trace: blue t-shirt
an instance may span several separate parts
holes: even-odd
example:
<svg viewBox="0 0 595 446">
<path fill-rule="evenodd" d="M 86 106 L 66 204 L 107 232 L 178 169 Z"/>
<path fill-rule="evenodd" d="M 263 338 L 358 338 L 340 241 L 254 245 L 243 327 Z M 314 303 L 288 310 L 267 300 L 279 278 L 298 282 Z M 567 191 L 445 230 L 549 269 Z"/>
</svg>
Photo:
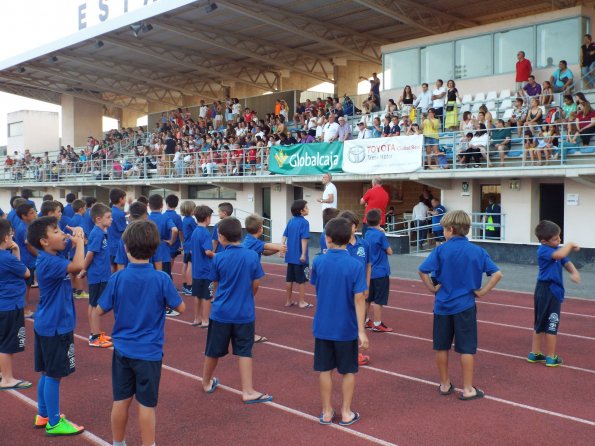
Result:
<svg viewBox="0 0 595 446">
<path fill-rule="evenodd" d="M 350 256 L 361 262 L 365 272 L 368 264 L 371 263 L 370 247 L 368 242 L 362 238 L 356 235 L 354 244 L 349 243 L 346 245 L 346 249 Z"/>
<path fill-rule="evenodd" d="M 245 247 L 257 253 L 260 259 L 264 251 L 265 243 L 261 240 L 255 237 L 251 234 L 247 234 L 244 239 L 243 244 Z"/>
<path fill-rule="evenodd" d="M 125 249 L 124 243 L 122 239 L 121 239 L 119 243 L 118 250 L 115 257 L 115 264 L 120 265 L 124 265 L 125 268 L 129 263 L 130 263 L 127 255 Z M 155 255 L 149 259 L 149 264 L 153 265 L 153 267 L 156 261 L 155 259 Z"/>
<path fill-rule="evenodd" d="M 111 268 L 110 255 L 108 249 L 108 235 L 107 231 L 104 231 L 96 225 L 91 232 L 89 236 L 87 247 L 88 252 L 93 252 L 94 254 L 92 261 L 88 268 L 88 284 L 95 284 L 108 281 L 111 275 Z"/>
<path fill-rule="evenodd" d="M 182 232 L 184 237 L 184 241 L 183 246 L 184 253 L 192 253 L 192 243 L 191 241 L 192 235 L 196 227 L 198 226 L 194 217 L 190 216 L 185 216 L 182 220 Z"/>
<path fill-rule="evenodd" d="M 169 217 L 177 229 L 178 231 L 178 235 L 175 242 L 170 248 L 170 252 L 173 253 L 177 252 L 182 246 L 180 239 L 180 234 L 183 234 L 183 228 L 182 219 L 179 214 L 177 214 L 175 210 L 169 210 L 169 209 L 164 212 L 165 216 Z"/>
<path fill-rule="evenodd" d="M 326 235 L 324 229 L 323 230 L 320 235 L 320 243 L 319 241 L 320 247 L 320 254 L 322 254 L 326 251 L 327 247 L 326 240 Z"/>
<path fill-rule="evenodd" d="M 438 315 L 451 315 L 459 313 L 475 306 L 475 296 L 474 291 L 480 289 L 482 285 L 482 276 L 484 272 L 489 276 L 499 270 L 485 250 L 471 243 L 466 237 L 456 236 L 435 248 L 420 266 L 419 271 L 426 274 L 435 273 L 435 278 L 441 286 L 435 297 L 434 313 Z"/>
<path fill-rule="evenodd" d="M 67 230 L 66 226 L 70 226 L 72 227 L 70 218 L 64 215 L 63 214 L 58 222 L 58 224 L 59 228 L 64 232 L 71 234 L 71 231 Z"/>
<path fill-rule="evenodd" d="M 176 308 L 183 302 L 172 281 L 166 273 L 156 270 L 149 264 L 130 263 L 125 270 L 117 271 L 110 279 L 97 304 L 105 311 L 114 310 L 114 323 L 112 335 L 115 350 L 125 357 L 150 361 L 160 361 L 163 356 L 165 313 L 166 306 Z"/>
<path fill-rule="evenodd" d="M 4 211 L 0 208 L 0 217 L 3 217 L 5 215 Z"/>
<path fill-rule="evenodd" d="M 26 286 L 24 278 L 27 268 L 24 263 L 18 260 L 10 251 L 4 250 L 0 250 L 0 311 L 10 311 L 16 309 L 20 309 L 24 308 L 25 302 L 24 298 L 26 290 Z"/>
<path fill-rule="evenodd" d="M 92 230 L 95 226 L 95 224 L 91 218 L 90 215 L 90 211 L 91 210 L 87 209 L 84 214 L 82 219 L 83 223 L 82 224 L 82 228 L 87 238 Z M 109 236 L 109 229 L 108 231 L 108 238 Z"/>
<path fill-rule="evenodd" d="M 301 265 L 300 257 L 302 252 L 301 243 L 302 239 L 310 239 L 309 226 L 309 222 L 301 215 L 299 216 L 295 216 L 290 219 L 284 231 L 283 236 L 287 238 L 287 251 L 285 255 L 285 263 Z M 306 249 L 306 259 L 305 264 L 309 265 L 309 257 L 307 247 Z"/>
<path fill-rule="evenodd" d="M 74 228 L 75 227 L 81 227 L 84 232 L 83 224 L 84 226 L 83 220 L 83 216 L 79 214 L 75 214 L 70 220 L 70 224 L 69 225 Z M 73 258 L 75 251 L 75 249 L 74 244 L 73 246 L 70 252 L 71 252 L 71 258 Z M 85 245 L 85 255 L 87 251 L 87 245 Z"/>
<path fill-rule="evenodd" d="M 123 210 L 116 206 L 112 206 L 111 210 L 112 214 L 112 224 L 108 228 L 108 244 L 109 256 L 115 256 L 117 252 L 118 244 L 127 225 L 126 216 Z"/>
<path fill-rule="evenodd" d="M 64 208 L 62 213 L 67 217 L 72 218 L 75 214 L 71 203 L 68 203 Z"/>
<path fill-rule="evenodd" d="M 218 223 L 213 226 L 212 237 L 212 242 L 216 241 L 218 242 L 217 249 L 213 252 L 217 253 L 222 252 L 224 248 L 218 240 Z"/>
<path fill-rule="evenodd" d="M 446 212 L 446 208 L 442 205 L 439 205 L 434 208 L 434 212 L 435 211 L 439 213 L 436 215 L 432 215 L 432 231 L 435 233 L 443 233 L 443 229 L 441 225 L 440 226 L 440 222 L 443 216 Z"/>
<path fill-rule="evenodd" d="M 367 229 L 364 239 L 368 242 L 370 251 L 370 263 L 372 264 L 371 271 L 371 279 L 380 278 L 390 276 L 391 271 L 386 251 L 390 246 L 386 235 L 381 231 L 373 227 Z"/>
<path fill-rule="evenodd" d="M 171 239 L 171 230 L 176 227 L 172 220 L 166 215 L 158 211 L 151 211 L 148 218 L 156 224 L 160 236 L 161 242 L 155 255 L 156 260 L 166 263 L 171 262 L 171 256 L 170 247 L 166 242 Z"/>
<path fill-rule="evenodd" d="M 18 216 L 15 220 L 15 226 L 13 227 L 15 235 L 14 240 L 19 247 L 21 259 L 21 262 L 28 268 L 35 268 L 36 257 L 31 254 L 27 248 L 26 240 L 28 227 Z"/>
<path fill-rule="evenodd" d="M 39 288 L 40 300 L 35 315 L 34 329 L 40 336 L 52 336 L 65 334 L 74 331 L 76 320 L 76 316 L 71 281 L 67 271 L 70 262 L 62 257 L 50 254 L 40 250 L 37 258 L 36 271 Z"/>
<path fill-rule="evenodd" d="M 358 336 L 357 316 L 355 308 L 354 295 L 367 290 L 365 270 L 361 262 L 353 258 L 345 249 L 328 249 L 326 254 L 316 257 L 313 262 L 310 281 L 316 288 L 316 296 L 317 302 L 313 325 L 313 334 L 315 338 L 336 341 L 354 341 Z"/>
<path fill-rule="evenodd" d="M 19 218 L 18 217 L 15 210 L 13 208 L 7 215 L 7 220 L 9 220 L 14 229 L 15 226 L 15 218 Z"/>
<path fill-rule="evenodd" d="M 203 226 L 197 225 L 192 234 L 191 240 L 192 260 L 192 279 L 212 279 L 212 259 L 205 254 L 206 251 L 212 251 L 212 240 L 208 230 Z"/>
<path fill-rule="evenodd" d="M 253 322 L 255 318 L 255 311 L 254 296 L 252 292 L 252 282 L 265 276 L 257 253 L 241 245 L 228 245 L 222 252 L 216 255 L 213 261 L 213 281 L 218 283 L 211 311 L 211 319 L 222 323 L 235 324 L 243 324 Z"/>
<path fill-rule="evenodd" d="M 537 280 L 550 282 L 550 289 L 558 301 L 562 302 L 564 298 L 563 272 L 562 269 L 564 265 L 570 261 L 567 257 L 560 259 L 553 259 L 552 256 L 561 246 L 555 248 L 542 244 L 537 248 L 537 256 L 539 271 Z"/>
</svg>

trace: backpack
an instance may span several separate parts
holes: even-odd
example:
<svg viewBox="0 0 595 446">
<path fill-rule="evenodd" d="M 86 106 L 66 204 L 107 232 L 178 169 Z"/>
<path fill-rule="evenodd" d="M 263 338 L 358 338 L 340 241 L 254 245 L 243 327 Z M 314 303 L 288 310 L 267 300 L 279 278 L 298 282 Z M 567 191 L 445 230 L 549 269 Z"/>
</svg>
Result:
<svg viewBox="0 0 595 446">
<path fill-rule="evenodd" d="M 560 110 L 558 107 L 554 107 L 549 110 L 547 114 L 546 113 L 545 122 L 548 124 L 552 124 L 561 117 Z"/>
</svg>

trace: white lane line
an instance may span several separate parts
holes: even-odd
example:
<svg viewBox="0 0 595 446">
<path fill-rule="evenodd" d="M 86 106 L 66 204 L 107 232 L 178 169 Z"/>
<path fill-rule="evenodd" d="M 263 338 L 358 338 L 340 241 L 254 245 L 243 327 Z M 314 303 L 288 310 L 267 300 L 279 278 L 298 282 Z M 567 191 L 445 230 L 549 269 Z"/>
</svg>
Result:
<svg viewBox="0 0 595 446">
<path fill-rule="evenodd" d="M 80 435 L 94 444 L 101 446 L 111 446 L 111 443 L 106 442 L 101 438 L 89 431 L 89 430 L 85 429 L 85 431 Z M 8 392 L 27 404 L 36 409 L 37 409 L 37 402 L 30 398 L 15 390 L 12 390 Z"/>
<path fill-rule="evenodd" d="M 497 322 L 487 321 L 478 319 L 477 322 L 487 324 L 505 327 L 518 329 L 526 331 L 533 331 L 533 328 L 501 323 Z M 420 310 L 409 309 L 400 307 L 388 306 L 387 304 L 384 308 L 409 312 L 420 314 L 428 315 L 432 315 L 434 313 Z M 559 332 L 557 336 L 564 336 L 577 338 L 582 339 L 595 341 L 595 337 L 591 337 L 563 332 Z M 266 289 L 276 291 L 280 291 L 284 292 L 286 290 L 277 288 L 264 286 L 260 285 L 259 289 Z M 315 297 L 315 294 L 311 293 L 304 293 L 308 296 Z"/>
</svg>

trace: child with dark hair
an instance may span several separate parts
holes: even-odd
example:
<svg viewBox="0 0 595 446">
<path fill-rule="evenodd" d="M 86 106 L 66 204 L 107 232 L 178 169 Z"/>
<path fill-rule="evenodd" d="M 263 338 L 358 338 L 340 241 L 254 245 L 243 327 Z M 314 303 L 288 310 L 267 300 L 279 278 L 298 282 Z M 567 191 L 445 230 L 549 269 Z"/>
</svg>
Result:
<svg viewBox="0 0 595 446">
<path fill-rule="evenodd" d="M 130 204 L 129 211 L 129 218 L 131 222 L 142 220 L 147 220 L 148 218 L 147 205 L 137 201 Z M 123 239 L 121 239 L 119 243 L 118 249 L 115 260 L 118 271 L 122 270 L 130 263 L 126 252 Z M 156 270 L 161 270 L 161 263 L 155 260 L 155 256 L 151 256 L 149 263 L 153 265 Z"/>
<path fill-rule="evenodd" d="M 286 284 L 287 297 L 285 306 L 289 307 L 297 305 L 303 309 L 308 309 L 313 307 L 313 305 L 305 301 L 305 285 L 309 277 L 309 268 L 308 239 L 310 238 L 309 227 L 309 223 L 305 218 L 309 212 L 306 200 L 295 200 L 291 206 L 291 212 L 293 216 L 289 221 L 283 233 L 282 244 L 287 246 L 287 251 L 285 257 L 285 263 L 287 263 Z M 294 302 L 292 296 L 294 283 L 298 284 L 299 296 L 299 303 Z"/>
<path fill-rule="evenodd" d="M 170 249 L 176 239 L 178 231 L 173 221 L 168 216 L 164 215 L 161 211 L 163 207 L 164 201 L 162 196 L 158 194 L 154 194 L 149 197 L 149 207 L 150 209 L 149 220 L 153 221 L 157 226 L 162 241 L 155 256 L 156 260 L 161 262 L 162 266 L 161 270 L 168 274 L 171 279 L 171 256 Z M 172 311 L 169 315 L 174 315 Z"/>
<path fill-rule="evenodd" d="M 31 318 L 35 315 L 30 303 L 30 291 L 35 279 L 36 262 L 38 254 L 38 250 L 27 242 L 27 231 L 28 227 L 37 217 L 37 213 L 33 205 L 27 202 L 23 202 L 23 204 L 19 204 L 16 209 L 16 217 L 14 220 L 13 228 L 15 241 L 19 248 L 20 255 L 20 259 L 25 266 L 29 269 L 30 274 L 26 281 L 24 317 Z"/>
<path fill-rule="evenodd" d="M 320 235 L 320 254 L 324 254 L 327 248 L 326 243 L 326 238 L 324 228 L 329 221 L 334 218 L 338 217 L 341 211 L 337 208 L 329 207 L 331 208 L 326 208 L 322 211 L 323 225 L 323 230 Z"/>
<path fill-rule="evenodd" d="M 203 375 L 203 388 L 205 392 L 212 393 L 220 383 L 214 374 L 219 359 L 227 354 L 231 342 L 233 354 L 239 357 L 239 364 L 242 386 L 242 400 L 247 404 L 267 402 L 273 399 L 270 395 L 258 392 L 253 388 L 252 373 L 252 349 L 254 342 L 255 313 L 254 296 L 258 289 L 260 280 L 264 275 L 257 253 L 241 245 L 242 228 L 240 222 L 235 217 L 229 217 L 219 221 L 219 241 L 225 249 L 214 257 L 213 264 L 213 279 L 214 299 L 208 328 Z"/>
<path fill-rule="evenodd" d="M 191 240 L 193 232 L 197 225 L 196 221 L 193 215 L 196 205 L 193 201 L 187 200 L 182 203 L 181 208 L 182 222 L 183 252 L 183 264 L 182 275 L 183 279 L 182 292 L 186 295 L 192 295 L 192 242 Z"/>
<path fill-rule="evenodd" d="M 0 390 L 13 389 L 17 390 L 32 387 L 32 382 L 16 379 L 13 374 L 13 354 L 23 352 L 25 348 L 25 318 L 24 314 L 26 286 L 25 282 L 30 276 L 30 272 L 20 259 L 20 249 L 18 244 L 13 241 L 13 229 L 11 223 L 4 218 L 0 222 L 0 370 L 2 377 L 0 384 Z"/>
<path fill-rule="evenodd" d="M 11 209 L 8 213 L 6 217 L 10 222 L 14 228 L 15 224 L 14 219 L 17 217 L 16 212 L 16 207 L 20 204 L 26 203 L 26 200 L 19 196 L 12 196 L 9 201 Z M 22 200 L 21 202 L 17 202 L 17 200 Z"/>
<path fill-rule="evenodd" d="M 73 208 L 73 203 L 77 198 L 75 193 L 69 192 L 71 193 L 66 194 L 66 197 L 65 197 L 67 204 L 64 208 L 64 209 L 63 213 L 66 217 L 71 218 L 75 215 L 75 212 Z"/>
<path fill-rule="evenodd" d="M 76 425 L 61 415 L 59 404 L 60 380 L 75 371 L 74 329 L 76 323 L 74 303 L 71 281 L 67 279 L 67 274 L 77 274 L 82 270 L 84 262 L 84 236 L 81 228 L 72 228 L 73 236 L 60 231 L 56 217 L 41 217 L 30 223 L 27 233 L 27 241 L 39 251 L 37 263 L 37 271 L 40 299 L 35 318 L 34 332 L 35 336 L 35 372 L 42 372 L 38 385 L 38 413 L 35 419 L 35 428 L 45 428 L 47 436 L 68 436 L 80 434 L 84 431 L 84 427 Z M 69 240 L 76 246 L 75 253 L 72 262 L 56 254 L 66 249 Z"/>
<path fill-rule="evenodd" d="M 310 282 L 315 286 L 317 303 L 313 326 L 313 334 L 315 339 L 314 370 L 320 372 L 320 387 L 322 403 L 322 411 L 319 417 L 320 424 L 328 425 L 333 422 L 335 415 L 332 405 L 332 372 L 335 368 L 342 377 L 343 402 L 341 408 L 339 425 L 350 426 L 360 419 L 360 414 L 350 409 L 355 386 L 355 375 L 358 371 L 358 346 L 363 349 L 368 348 L 368 339 L 364 329 L 365 309 L 365 298 L 363 293 L 367 290 L 365 270 L 361 262 L 355 259 L 345 250 L 352 236 L 352 224 L 348 219 L 338 217 L 329 221 L 326 226 L 326 240 L 329 250 L 323 255 L 317 256 L 313 263 Z"/>
<path fill-rule="evenodd" d="M 114 188 L 109 191 L 109 196 L 111 205 L 112 223 L 108 228 L 108 247 L 112 273 L 118 269 L 115 263 L 115 257 L 117 253 L 119 242 L 127 224 L 126 220 L 126 216 L 124 212 L 124 207 L 126 203 L 126 193 L 123 189 Z M 89 232 L 93 229 L 90 227 Z M 94 220 L 92 225 L 95 225 Z"/>
<path fill-rule="evenodd" d="M 113 445 L 125 446 L 125 435 L 129 408 L 134 396 L 139 404 L 139 420 L 142 444 L 151 445 L 155 444 L 155 431 L 156 423 L 155 408 L 157 404 L 162 363 L 164 339 L 165 311 L 166 305 L 180 313 L 185 312 L 185 306 L 170 278 L 164 272 L 155 270 L 149 263 L 161 243 L 161 239 L 157 227 L 153 222 L 141 219 L 131 222 L 121 237 L 130 263 L 125 269 L 117 272 L 111 277 L 95 311 L 98 317 L 114 309 L 112 377 L 113 403 L 111 415 L 113 438 Z"/>
<path fill-rule="evenodd" d="M 96 203 L 91 209 L 90 215 L 95 223 L 95 226 L 89 235 L 86 254 L 83 269 L 79 275 L 80 278 L 88 276 L 89 292 L 89 298 L 88 317 L 91 331 L 88 342 L 90 347 L 104 348 L 108 348 L 112 346 L 111 338 L 101 331 L 99 317 L 94 311 L 111 275 L 110 257 L 108 247 L 108 229 L 112 223 L 112 212 L 109 207 L 101 203 Z"/>
<path fill-rule="evenodd" d="M 232 204 L 228 202 L 223 202 L 218 205 L 218 216 L 220 220 L 221 220 L 232 215 L 234 210 Z M 223 248 L 219 245 L 218 236 L 218 223 L 213 226 L 212 238 L 213 252 L 216 253 L 221 252 Z"/>
<path fill-rule="evenodd" d="M 365 241 L 369 242 L 371 270 L 369 291 L 367 299 L 366 312 L 368 316 L 369 308 L 372 304 L 373 312 L 373 320 L 366 320 L 366 327 L 372 331 L 377 332 L 392 332 L 393 329 L 385 325 L 382 320 L 382 307 L 387 305 L 390 291 L 390 267 L 387 256 L 393 254 L 392 249 L 384 232 L 380 227 L 381 217 L 381 212 L 377 209 L 372 209 L 367 213 L 366 218 L 368 226 L 365 236 Z"/>
<path fill-rule="evenodd" d="M 171 265 L 170 270 L 173 270 L 176 258 L 181 252 L 184 239 L 182 223 L 182 217 L 175 211 L 179 203 L 179 199 L 175 194 L 170 194 L 165 199 L 165 201 L 167 208 L 164 215 L 172 220 L 177 230 L 177 236 L 174 242 L 170 247 Z"/>
<path fill-rule="evenodd" d="M 83 216 L 83 223 L 82 227 L 84 231 L 85 236 L 87 239 L 91 231 L 95 225 L 90 216 L 90 210 L 97 201 L 96 197 L 85 197 L 86 210 Z"/>
<path fill-rule="evenodd" d="M 539 362 L 544 363 L 548 367 L 554 367 L 563 363 L 562 359 L 556 354 L 556 342 L 561 313 L 561 305 L 564 299 L 564 290 L 562 268 L 566 269 L 572 281 L 580 284 L 580 275 L 576 268 L 567 256 L 573 251 L 578 251 L 580 248 L 578 244 L 569 242 L 561 246 L 561 229 L 556 223 L 543 219 L 535 228 L 535 234 L 540 243 L 537 252 L 539 271 L 534 297 L 534 331 L 532 343 L 532 349 L 527 358 L 528 362 L 533 363 Z M 541 353 L 545 344 L 545 355 Z"/>
<path fill-rule="evenodd" d="M 74 214 L 70 220 L 70 227 L 83 227 L 84 223 L 84 217 L 86 209 L 86 202 L 81 199 L 75 199 L 72 203 L 72 209 Z M 72 280 L 74 293 L 74 297 L 78 299 L 89 299 L 89 294 L 84 291 L 83 286 L 83 280 L 77 275 L 73 275 Z M 74 254 L 74 247 L 70 253 L 70 258 L 72 258 Z M 86 239 L 85 241 L 85 249 L 86 247 Z"/>
<path fill-rule="evenodd" d="M 213 245 L 211 237 L 207 229 L 211 221 L 211 217 L 213 210 L 209 207 L 204 205 L 198 206 L 194 210 L 194 215 L 198 223 L 192 234 L 191 239 L 192 262 L 191 266 L 192 278 L 192 294 L 195 298 L 194 315 L 194 319 L 192 325 L 201 328 L 207 328 L 209 323 L 209 316 L 211 311 L 212 287 L 212 260 L 215 255 L 213 249 Z"/>
</svg>

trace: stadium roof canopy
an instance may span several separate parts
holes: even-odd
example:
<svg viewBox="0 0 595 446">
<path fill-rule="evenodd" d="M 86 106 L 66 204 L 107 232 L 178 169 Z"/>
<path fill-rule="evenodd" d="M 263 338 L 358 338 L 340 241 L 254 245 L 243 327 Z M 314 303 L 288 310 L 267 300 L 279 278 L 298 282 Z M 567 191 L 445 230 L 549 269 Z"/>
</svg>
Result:
<svg viewBox="0 0 595 446">
<path fill-rule="evenodd" d="M 97 35 L 79 33 L 72 43 L 36 55 L 0 70 L 0 90 L 59 104 L 61 94 L 68 94 L 111 107 L 121 107 L 146 112 L 151 101 L 182 106 L 182 95 L 197 96 L 208 100 L 222 98 L 225 86 L 244 84 L 264 92 L 278 90 L 281 73 L 296 73 L 319 82 L 334 82 L 334 67 L 353 59 L 381 64 L 381 45 L 574 6 L 582 2 L 557 0 L 443 0 L 439 1 L 427 0 L 201 0 L 192 2 L 178 0 L 183 6 L 169 10 L 133 23 L 134 16 L 116 23 L 119 27 Z M 167 0 L 159 0 L 161 6 Z"/>
</svg>

